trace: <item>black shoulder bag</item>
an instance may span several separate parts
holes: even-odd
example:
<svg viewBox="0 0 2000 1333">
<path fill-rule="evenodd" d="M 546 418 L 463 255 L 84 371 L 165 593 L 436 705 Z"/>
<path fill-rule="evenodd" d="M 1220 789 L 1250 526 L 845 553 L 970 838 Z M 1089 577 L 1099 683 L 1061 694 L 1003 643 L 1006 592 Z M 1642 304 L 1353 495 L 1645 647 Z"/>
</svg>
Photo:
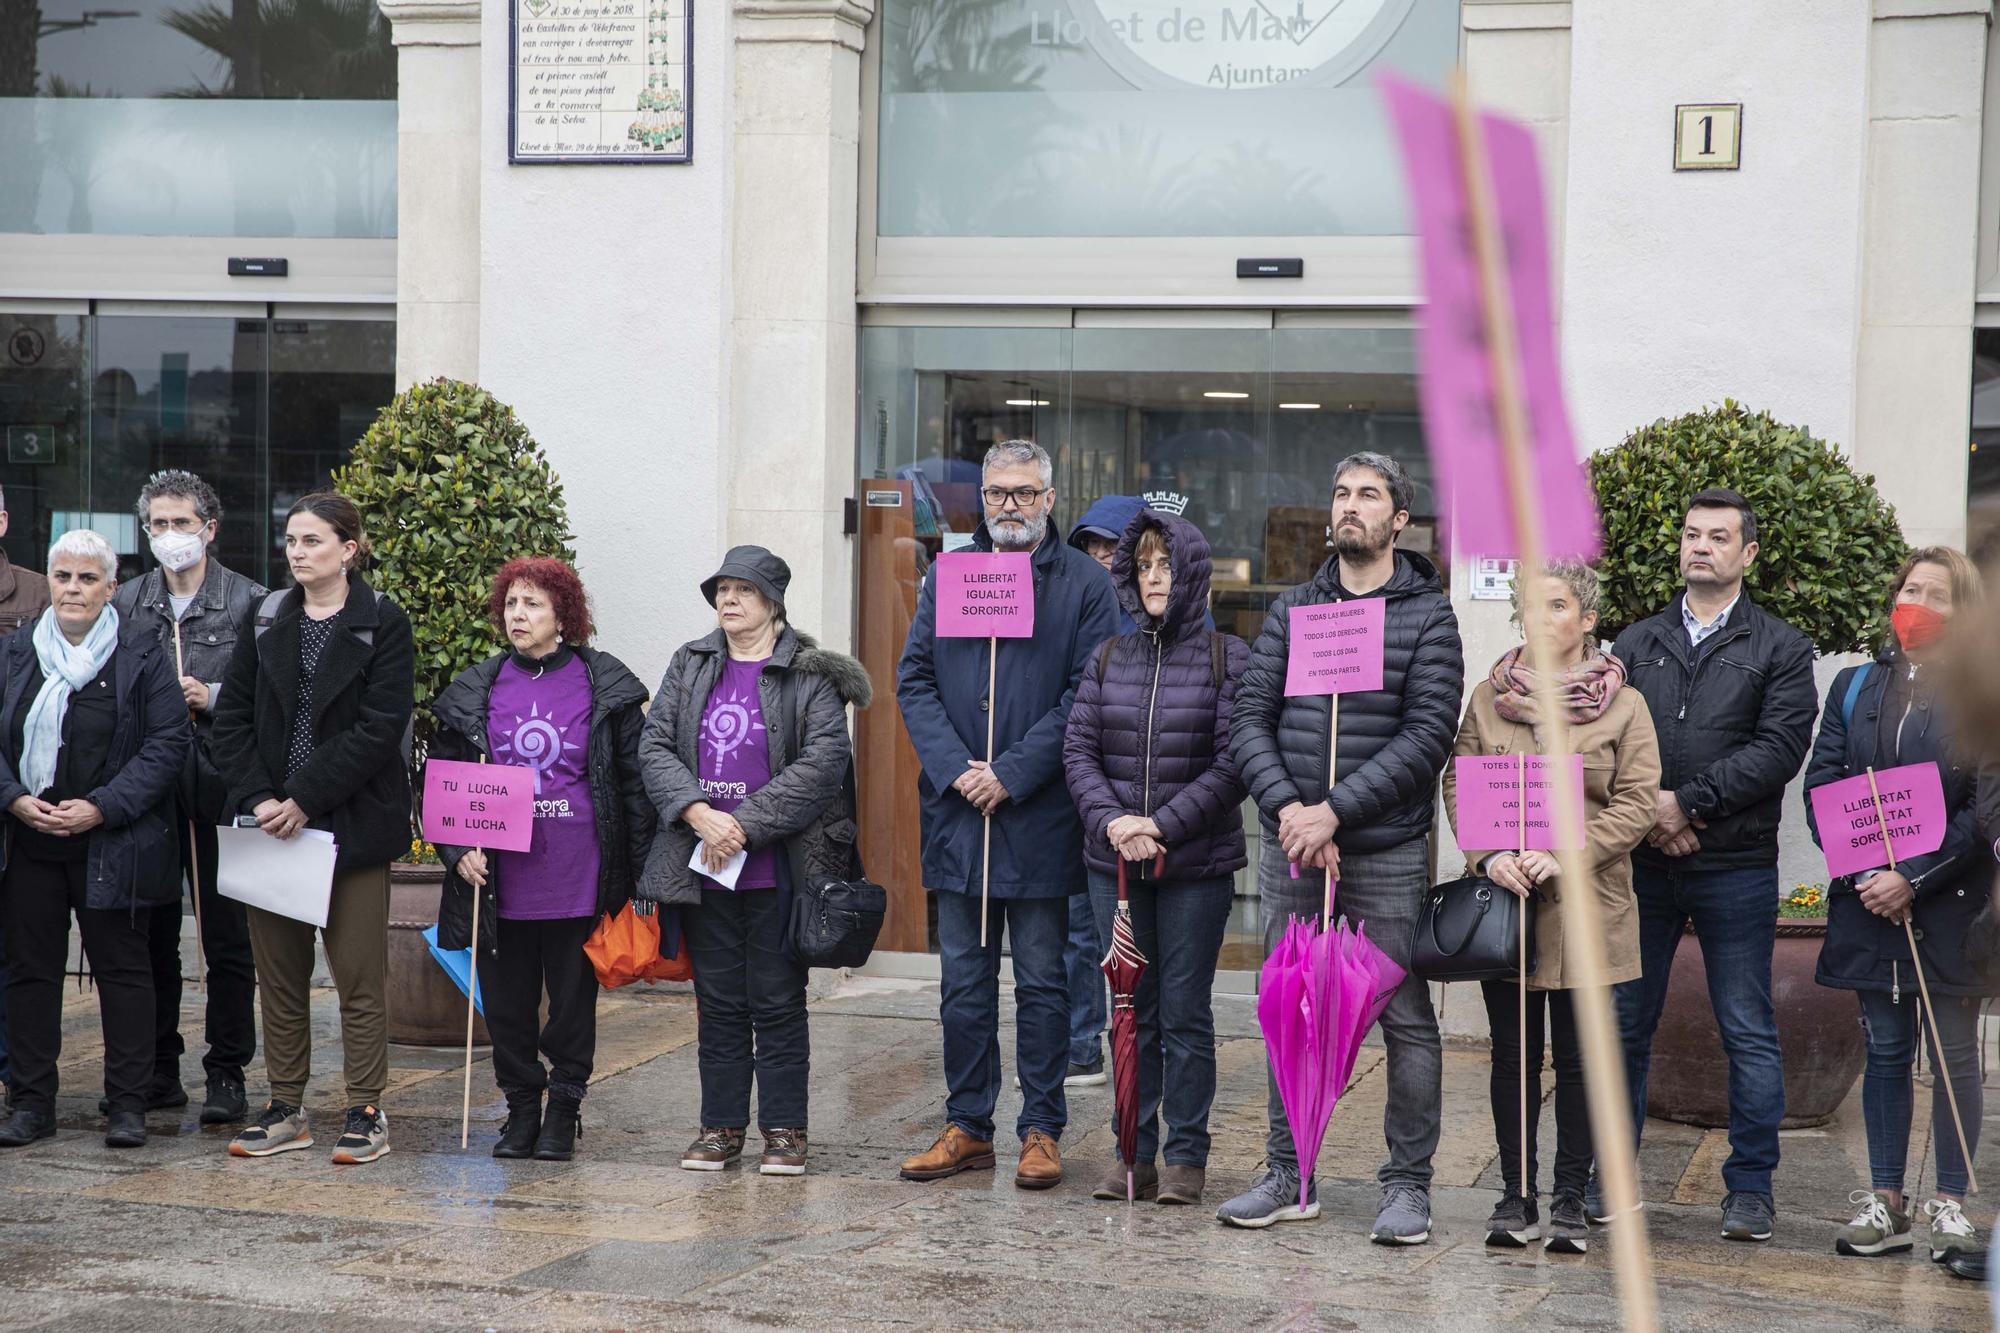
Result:
<svg viewBox="0 0 2000 1333">
<path fill-rule="evenodd" d="M 857 790 L 851 749 L 838 805 L 785 842 L 793 889 L 792 906 L 786 942 L 787 952 L 803 966 L 829 968 L 862 966 L 871 955 L 886 915 L 886 890 L 866 879 L 858 847 Z M 843 822 L 852 835 L 847 854 L 846 879 L 813 872 L 801 850 L 805 840 Z M 783 732 L 792 744 L 794 761 L 803 748 L 793 672 L 786 670 L 780 688 Z"/>
<path fill-rule="evenodd" d="M 1484 876 L 1472 876 L 1437 885 L 1425 897 L 1421 905 L 1412 948 L 1412 972 L 1427 981 L 1451 982 L 1517 979 L 1520 960 L 1520 915 L 1526 912 L 1527 972 L 1532 976 L 1536 967 L 1536 911 L 1539 895 L 1523 899 Z"/>
</svg>

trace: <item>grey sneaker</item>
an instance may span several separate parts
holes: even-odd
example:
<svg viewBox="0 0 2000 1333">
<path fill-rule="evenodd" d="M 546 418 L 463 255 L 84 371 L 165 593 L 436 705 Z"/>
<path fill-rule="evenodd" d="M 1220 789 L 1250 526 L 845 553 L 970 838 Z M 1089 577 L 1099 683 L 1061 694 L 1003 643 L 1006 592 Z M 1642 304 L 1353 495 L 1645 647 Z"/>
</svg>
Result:
<svg viewBox="0 0 2000 1333">
<path fill-rule="evenodd" d="M 1983 1254 L 1986 1248 L 1976 1229 L 1964 1215 L 1961 1204 L 1954 1200 L 1936 1198 L 1924 1204 L 1922 1209 L 1929 1221 L 1931 1259 L 1936 1263 L 1943 1263 L 1954 1254 Z"/>
<path fill-rule="evenodd" d="M 1857 1191 L 1850 1195 L 1850 1200 L 1858 1209 L 1852 1221 L 1836 1235 L 1835 1252 L 1847 1256 L 1870 1257 L 1894 1251 L 1908 1251 L 1913 1245 L 1910 1215 L 1890 1207 L 1887 1194 L 1879 1192 Z"/>
<path fill-rule="evenodd" d="M 1321 1215 L 1315 1180 L 1307 1179 L 1304 1204 L 1300 1203 L 1299 1177 L 1294 1170 L 1274 1166 L 1249 1190 L 1222 1204 L 1215 1213 L 1219 1221 L 1243 1228 L 1260 1229 L 1278 1222 L 1312 1220 Z"/>
<path fill-rule="evenodd" d="M 1722 1206 L 1722 1238 L 1735 1241 L 1754 1242 L 1768 1241 L 1772 1238 L 1775 1210 L 1772 1198 L 1768 1193 L 1737 1190 L 1727 1195 Z"/>
<path fill-rule="evenodd" d="M 1065 1087 L 1070 1088 L 1101 1086 L 1107 1083 L 1105 1062 L 1101 1057 L 1086 1063 L 1072 1063 L 1068 1065 L 1064 1081 Z"/>
<path fill-rule="evenodd" d="M 1588 1251 L 1589 1222 L 1582 1198 L 1572 1193 L 1556 1194 L 1550 1209 L 1550 1220 L 1544 1244 L 1545 1251 L 1550 1253 L 1582 1255 Z"/>
<path fill-rule="evenodd" d="M 331 1159 L 333 1163 L 347 1165 L 367 1163 L 389 1153 L 386 1115 L 373 1105 L 349 1107 L 342 1135 L 338 1139 Z"/>
<path fill-rule="evenodd" d="M 1376 1221 L 1370 1233 L 1370 1239 L 1376 1243 L 1388 1245 L 1412 1245 L 1426 1243 L 1430 1236 L 1431 1213 L 1428 1188 L 1393 1184 L 1384 1188 Z"/>
<path fill-rule="evenodd" d="M 1486 1246 L 1500 1248 L 1522 1248 L 1542 1236 L 1537 1200 L 1511 1192 L 1504 1195 L 1486 1223 Z"/>
<path fill-rule="evenodd" d="M 314 1143 L 306 1114 L 302 1107 L 277 1102 L 273 1099 L 266 1107 L 256 1121 L 242 1130 L 228 1146 L 231 1156 L 250 1158 L 261 1157 L 311 1147 Z"/>
</svg>

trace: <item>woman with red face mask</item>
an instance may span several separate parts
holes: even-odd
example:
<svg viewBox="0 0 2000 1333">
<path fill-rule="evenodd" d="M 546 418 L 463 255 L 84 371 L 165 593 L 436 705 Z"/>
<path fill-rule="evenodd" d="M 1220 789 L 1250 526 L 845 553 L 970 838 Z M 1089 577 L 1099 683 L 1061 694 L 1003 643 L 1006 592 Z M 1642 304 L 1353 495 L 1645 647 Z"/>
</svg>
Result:
<svg viewBox="0 0 2000 1333">
<path fill-rule="evenodd" d="M 1917 1209 L 1903 1194 L 1913 1104 L 1912 1070 L 1921 1033 L 1940 1079 L 1949 1074 L 1969 1151 L 1976 1151 L 1982 1111 L 1978 1029 L 1980 1001 L 1995 990 L 1964 951 L 1968 928 L 1986 899 L 1991 857 L 1979 834 L 1976 808 L 1977 756 L 1968 753 L 1940 702 L 1937 684 L 1954 617 L 1976 611 L 1982 597 L 1978 570 L 1961 551 L 1933 546 L 1912 553 L 1891 583 L 1891 637 L 1874 662 L 1840 671 L 1829 690 L 1805 783 L 1807 790 L 1843 778 L 1907 765 L 1935 764 L 1941 775 L 1948 826 L 1936 852 L 1897 857 L 1897 867 L 1837 878 L 1830 887 L 1827 929 L 1817 970 L 1819 985 L 1856 992 L 1869 1047 L 1862 1095 L 1871 1173 L 1870 1187 L 1850 1196 L 1858 1212 L 1834 1239 L 1840 1254 L 1870 1256 L 1908 1251 L 1915 1245 L 1911 1222 L 1918 1211 L 1926 1217 L 1931 1258 L 1939 1262 L 1983 1254 L 1984 1239 L 1962 1210 L 1970 1175 L 1943 1086 L 1933 1092 L 1931 1139 L 1936 1155 L 1936 1195 Z M 1921 964 L 1943 1050 L 1932 1044 L 1913 961 Z"/>
</svg>

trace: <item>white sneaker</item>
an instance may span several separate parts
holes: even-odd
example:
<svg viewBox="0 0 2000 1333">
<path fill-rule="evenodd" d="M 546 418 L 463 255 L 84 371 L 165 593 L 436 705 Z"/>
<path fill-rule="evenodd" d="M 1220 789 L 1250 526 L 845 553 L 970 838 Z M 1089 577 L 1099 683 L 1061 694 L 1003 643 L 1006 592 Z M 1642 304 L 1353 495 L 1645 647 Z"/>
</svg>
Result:
<svg viewBox="0 0 2000 1333">
<path fill-rule="evenodd" d="M 1985 1251 L 1977 1230 L 1964 1215 L 1961 1204 L 1955 1200 L 1935 1198 L 1922 1206 L 1930 1225 L 1930 1249 L 1933 1262 L 1943 1263 L 1955 1252 L 1977 1253 Z"/>
</svg>

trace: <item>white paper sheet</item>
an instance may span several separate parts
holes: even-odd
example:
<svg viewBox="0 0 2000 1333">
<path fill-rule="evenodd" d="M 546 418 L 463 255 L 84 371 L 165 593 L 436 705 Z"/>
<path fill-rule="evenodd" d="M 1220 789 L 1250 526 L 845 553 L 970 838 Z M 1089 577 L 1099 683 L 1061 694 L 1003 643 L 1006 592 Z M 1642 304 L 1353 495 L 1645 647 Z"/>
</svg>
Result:
<svg viewBox="0 0 2000 1333">
<path fill-rule="evenodd" d="M 697 840 L 689 865 L 689 869 L 708 876 L 726 889 L 733 890 L 747 861 L 747 849 L 741 850 L 732 857 L 717 871 L 711 872 L 706 869 L 703 858 L 706 849 L 705 840 Z"/>
<path fill-rule="evenodd" d="M 290 840 L 277 839 L 256 828 L 218 827 L 217 891 L 242 903 L 325 928 L 338 849 L 331 834 L 321 830 L 306 829 Z"/>
</svg>

